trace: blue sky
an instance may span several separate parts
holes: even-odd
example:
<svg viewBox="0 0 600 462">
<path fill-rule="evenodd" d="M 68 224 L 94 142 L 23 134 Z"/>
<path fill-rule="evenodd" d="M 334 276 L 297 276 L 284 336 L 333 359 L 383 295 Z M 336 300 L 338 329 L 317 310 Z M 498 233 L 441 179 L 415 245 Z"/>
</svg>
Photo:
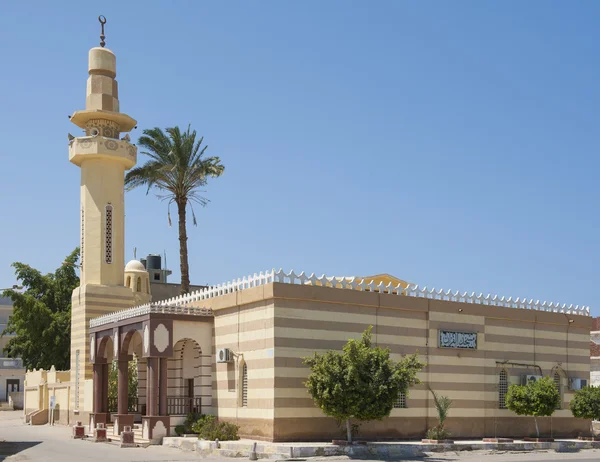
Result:
<svg viewBox="0 0 600 462">
<path fill-rule="evenodd" d="M 593 306 L 592 313 L 600 315 L 597 262 L 600 258 L 597 177 L 600 148 L 598 121 L 600 68 L 597 57 L 599 3 L 593 1 L 415 2 L 388 1 L 104 2 L 101 8 L 88 2 L 2 2 L 0 18 L 0 40 L 3 45 L 0 84 L 1 165 L 0 288 L 15 283 L 11 262 L 23 261 L 49 272 L 79 243 L 79 169 L 68 162 L 67 132 L 79 133 L 66 116 L 84 107 L 88 49 L 99 44 L 98 14 L 107 16 L 106 43 L 117 55 L 121 109 L 139 121 L 134 140 L 143 128 L 190 124 L 205 137 L 209 154 L 220 156 L 227 169 L 223 177 L 208 184 L 209 207 L 196 210 L 199 227 L 188 226 L 192 283 L 216 283 L 274 267 L 334 275 L 364 275 L 386 272 L 422 285 Z M 174 282 L 179 279 L 177 227 L 168 227 L 166 204 L 140 190 L 126 194 L 126 258 L 166 251 Z"/>
</svg>

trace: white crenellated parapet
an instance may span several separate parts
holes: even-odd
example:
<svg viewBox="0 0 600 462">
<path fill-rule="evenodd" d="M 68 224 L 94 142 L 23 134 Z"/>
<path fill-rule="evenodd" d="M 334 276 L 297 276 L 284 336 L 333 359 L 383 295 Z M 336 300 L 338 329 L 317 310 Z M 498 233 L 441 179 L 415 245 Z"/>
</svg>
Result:
<svg viewBox="0 0 600 462">
<path fill-rule="evenodd" d="M 297 275 L 293 270 L 288 273 L 281 270 L 274 273 L 274 281 L 283 283 L 319 285 L 337 288 L 349 288 L 362 291 L 368 290 L 372 291 L 376 290 L 390 294 L 409 296 L 476 304 L 532 310 L 590 316 L 590 306 L 569 305 L 536 301 L 532 299 L 505 297 L 500 297 L 496 295 L 487 295 L 447 290 L 423 287 L 409 284 L 406 288 L 399 284 L 394 286 L 390 283 L 385 285 L 381 282 L 377 285 L 373 280 L 369 281 L 363 279 L 331 277 L 324 275 L 316 277 L 314 273 L 308 276 L 303 272 Z"/>
<path fill-rule="evenodd" d="M 390 283 L 386 284 L 350 277 L 335 277 L 324 275 L 317 277 L 313 272 L 309 277 L 303 272 L 296 274 L 293 270 L 286 274 L 283 270 L 276 271 L 275 269 L 240 278 L 156 303 L 142 305 L 95 318 L 90 321 L 90 328 L 151 313 L 187 314 L 201 316 L 213 316 L 212 309 L 199 307 L 185 306 L 205 300 L 268 284 L 274 282 L 290 284 L 323 286 L 342 289 L 349 289 L 363 291 L 377 291 L 394 295 L 407 296 L 485 305 L 590 316 L 590 306 L 579 306 L 542 302 L 524 298 L 500 297 L 496 295 L 487 295 L 423 287 L 409 284 L 406 288 L 399 284 L 395 286 Z"/>
</svg>

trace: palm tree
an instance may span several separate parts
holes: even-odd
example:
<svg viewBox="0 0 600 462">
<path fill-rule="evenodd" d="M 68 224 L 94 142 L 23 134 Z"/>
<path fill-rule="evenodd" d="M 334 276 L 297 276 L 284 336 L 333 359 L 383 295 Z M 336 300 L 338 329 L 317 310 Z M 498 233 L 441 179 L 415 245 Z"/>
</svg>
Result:
<svg viewBox="0 0 600 462">
<path fill-rule="evenodd" d="M 203 137 L 196 139 L 196 131 L 191 131 L 189 125 L 187 131 L 183 132 L 177 127 L 167 128 L 164 133 L 160 128 L 146 129 L 137 143 L 146 150 L 141 152 L 150 158 L 146 163 L 129 171 L 125 178 L 126 188 L 130 190 L 138 186 L 147 186 L 147 194 L 153 187 L 158 189 L 161 193 L 158 197 L 162 200 L 168 201 L 168 219 L 171 226 L 170 207 L 171 203 L 177 204 L 179 227 L 181 283 L 181 294 L 189 293 L 189 272 L 186 221 L 186 209 L 189 204 L 192 213 L 194 226 L 197 223 L 193 208 L 194 203 L 204 206 L 210 201 L 199 194 L 199 188 L 205 186 L 209 177 L 219 177 L 224 171 L 224 167 L 220 162 L 219 157 L 203 157 L 208 146 L 202 147 Z"/>
</svg>

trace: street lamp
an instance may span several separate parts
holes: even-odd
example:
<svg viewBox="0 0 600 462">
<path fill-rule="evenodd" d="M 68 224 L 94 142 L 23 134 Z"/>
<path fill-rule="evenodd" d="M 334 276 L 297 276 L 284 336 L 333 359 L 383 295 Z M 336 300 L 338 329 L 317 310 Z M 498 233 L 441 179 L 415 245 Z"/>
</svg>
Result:
<svg viewBox="0 0 600 462">
<path fill-rule="evenodd" d="M 0 289 L 0 292 L 2 292 L 6 290 L 22 290 L 23 288 L 23 286 L 20 286 L 16 284 L 9 288 Z"/>
</svg>

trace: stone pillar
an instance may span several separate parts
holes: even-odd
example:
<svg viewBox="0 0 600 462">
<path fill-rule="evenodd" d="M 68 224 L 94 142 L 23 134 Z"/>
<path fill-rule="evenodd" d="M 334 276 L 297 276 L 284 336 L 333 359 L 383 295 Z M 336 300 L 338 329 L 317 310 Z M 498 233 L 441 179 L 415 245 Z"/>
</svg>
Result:
<svg viewBox="0 0 600 462">
<path fill-rule="evenodd" d="M 118 360 L 118 412 L 114 419 L 113 436 L 119 436 L 126 426 L 133 427 L 133 421 L 134 417 L 133 414 L 128 414 L 128 360 Z"/>
<path fill-rule="evenodd" d="M 105 424 L 110 421 L 109 413 L 107 415 L 108 408 L 107 404 L 108 400 L 108 371 L 107 364 L 99 363 L 93 363 L 93 411 L 89 416 L 89 427 L 91 432 L 95 429 L 98 424 Z"/>
<path fill-rule="evenodd" d="M 106 363 L 102 365 L 102 378 L 103 376 L 102 385 L 102 403 L 101 412 L 108 413 L 108 394 L 109 372 L 109 365 L 110 364 Z"/>
<path fill-rule="evenodd" d="M 118 414 L 121 415 L 128 414 L 128 360 L 119 360 L 118 363 Z"/>
<path fill-rule="evenodd" d="M 104 396 L 103 395 L 104 390 L 103 371 L 103 364 L 93 364 L 93 391 L 94 395 L 93 400 L 93 413 L 100 413 L 105 412 L 103 409 Z"/>
<path fill-rule="evenodd" d="M 147 358 L 147 368 L 148 372 L 147 383 L 147 394 L 146 392 L 147 400 L 147 416 L 157 416 L 157 392 L 159 384 L 158 381 L 158 358 Z"/>
<path fill-rule="evenodd" d="M 159 397 L 159 416 L 167 416 L 167 389 L 168 385 L 167 374 L 168 369 L 167 364 L 167 358 L 160 358 L 160 362 Z"/>
</svg>

